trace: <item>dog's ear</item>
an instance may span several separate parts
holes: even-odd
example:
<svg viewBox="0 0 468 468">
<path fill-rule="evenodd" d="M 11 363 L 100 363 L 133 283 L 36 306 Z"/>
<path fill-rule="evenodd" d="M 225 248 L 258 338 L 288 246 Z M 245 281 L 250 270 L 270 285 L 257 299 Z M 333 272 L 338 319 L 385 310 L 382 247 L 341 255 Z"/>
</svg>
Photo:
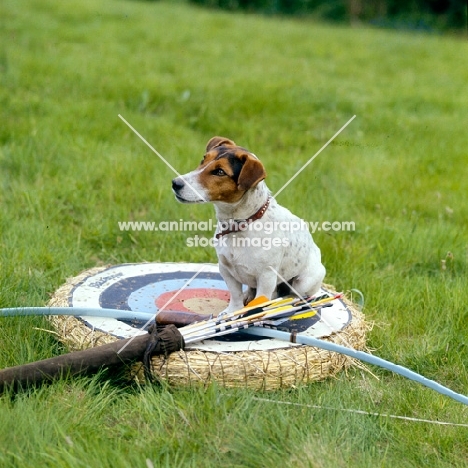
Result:
<svg viewBox="0 0 468 468">
<path fill-rule="evenodd" d="M 243 166 L 239 175 L 237 185 L 240 190 L 245 191 L 256 186 L 259 182 L 266 178 L 266 172 L 264 167 L 262 163 L 258 159 L 247 153 L 243 156 L 244 162 Z"/>
<path fill-rule="evenodd" d="M 227 138 L 223 137 L 216 136 L 216 137 L 211 138 L 208 143 L 206 148 L 206 152 L 208 152 L 214 148 L 222 146 L 230 146 L 235 147 L 236 145 L 233 141 Z"/>
</svg>

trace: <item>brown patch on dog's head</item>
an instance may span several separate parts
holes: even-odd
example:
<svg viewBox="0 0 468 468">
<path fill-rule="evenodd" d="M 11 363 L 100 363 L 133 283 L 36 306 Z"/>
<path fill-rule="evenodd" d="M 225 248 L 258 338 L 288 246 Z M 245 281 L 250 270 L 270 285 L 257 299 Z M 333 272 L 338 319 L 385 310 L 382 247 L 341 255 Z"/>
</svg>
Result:
<svg viewBox="0 0 468 468">
<path fill-rule="evenodd" d="M 263 164 L 251 153 L 244 148 L 237 146 L 232 140 L 222 137 L 214 137 L 208 143 L 206 148 L 207 152 L 199 167 L 200 172 L 199 177 L 199 181 L 208 192 L 210 201 L 223 201 L 229 203 L 234 203 L 241 199 L 246 191 L 254 187 L 267 176 Z"/>
</svg>

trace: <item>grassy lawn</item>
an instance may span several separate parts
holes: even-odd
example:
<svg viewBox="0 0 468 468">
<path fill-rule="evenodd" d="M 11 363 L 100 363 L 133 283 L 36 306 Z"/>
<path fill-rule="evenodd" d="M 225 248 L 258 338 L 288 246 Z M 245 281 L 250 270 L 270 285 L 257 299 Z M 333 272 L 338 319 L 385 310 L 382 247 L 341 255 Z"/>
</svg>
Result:
<svg viewBox="0 0 468 468">
<path fill-rule="evenodd" d="M 367 341 L 377 355 L 410 368 L 461 393 L 468 394 L 468 307 L 465 297 L 468 269 L 468 70 L 466 63 L 468 44 L 460 38 L 360 28 L 353 29 L 310 22 L 230 14 L 196 8 L 183 2 L 3 0 L 0 9 L 0 307 L 43 305 L 67 278 L 96 265 L 149 261 L 216 262 L 214 249 L 186 247 L 186 233 L 120 232 L 118 221 L 206 220 L 213 216 L 212 207 L 176 204 L 169 185 L 173 174 L 118 117 L 120 113 L 183 174 L 200 161 L 207 140 L 215 135 L 227 136 L 256 153 L 267 166 L 269 187 L 275 192 L 355 114 L 355 119 L 277 198 L 304 219 L 316 221 L 355 221 L 355 232 L 315 232 L 327 271 L 326 281 L 341 290 L 360 289 L 366 297 L 365 314 L 375 325 Z M 65 381 L 0 399 L 0 465 L 7 467 L 149 467 L 242 467 L 464 467 L 468 458 L 468 428 L 437 425 L 280 403 L 309 404 L 468 424 L 468 408 L 424 387 L 374 367 L 374 375 L 356 370 L 338 375 L 336 379 L 288 390 L 266 393 L 244 390 L 135 387 L 108 375 Z M 0 323 L 0 368 L 41 359 L 65 352 L 48 331 L 48 322 L 39 318 L 3 318 Z"/>
</svg>

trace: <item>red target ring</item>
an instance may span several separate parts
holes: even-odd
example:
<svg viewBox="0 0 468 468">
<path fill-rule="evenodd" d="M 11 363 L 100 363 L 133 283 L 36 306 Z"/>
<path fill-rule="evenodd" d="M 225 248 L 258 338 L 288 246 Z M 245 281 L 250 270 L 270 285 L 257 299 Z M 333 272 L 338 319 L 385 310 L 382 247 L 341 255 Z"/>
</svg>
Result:
<svg viewBox="0 0 468 468">
<path fill-rule="evenodd" d="M 156 298 L 155 303 L 158 310 L 177 311 L 181 311 L 199 314 L 209 315 L 227 307 L 229 300 L 229 291 L 218 289 L 196 288 L 188 288 L 182 291 L 177 290 L 164 293 Z"/>
</svg>

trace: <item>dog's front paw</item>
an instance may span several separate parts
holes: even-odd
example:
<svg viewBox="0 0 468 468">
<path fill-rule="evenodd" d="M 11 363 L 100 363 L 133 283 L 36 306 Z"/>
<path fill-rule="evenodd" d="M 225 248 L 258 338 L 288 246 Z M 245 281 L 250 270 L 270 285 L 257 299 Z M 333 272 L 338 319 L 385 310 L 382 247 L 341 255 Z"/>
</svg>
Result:
<svg viewBox="0 0 468 468">
<path fill-rule="evenodd" d="M 220 312 L 218 313 L 217 318 L 217 319 L 221 319 L 227 317 L 229 313 L 228 307 L 226 308 Z"/>
<path fill-rule="evenodd" d="M 244 306 L 251 302 L 256 296 L 256 289 L 252 288 L 249 287 L 244 293 L 243 298 Z"/>
<path fill-rule="evenodd" d="M 237 304 L 231 301 L 228 306 L 217 315 L 218 318 L 222 318 L 234 313 L 237 311 L 241 310 L 244 306 L 241 302 L 241 304 Z"/>
</svg>

